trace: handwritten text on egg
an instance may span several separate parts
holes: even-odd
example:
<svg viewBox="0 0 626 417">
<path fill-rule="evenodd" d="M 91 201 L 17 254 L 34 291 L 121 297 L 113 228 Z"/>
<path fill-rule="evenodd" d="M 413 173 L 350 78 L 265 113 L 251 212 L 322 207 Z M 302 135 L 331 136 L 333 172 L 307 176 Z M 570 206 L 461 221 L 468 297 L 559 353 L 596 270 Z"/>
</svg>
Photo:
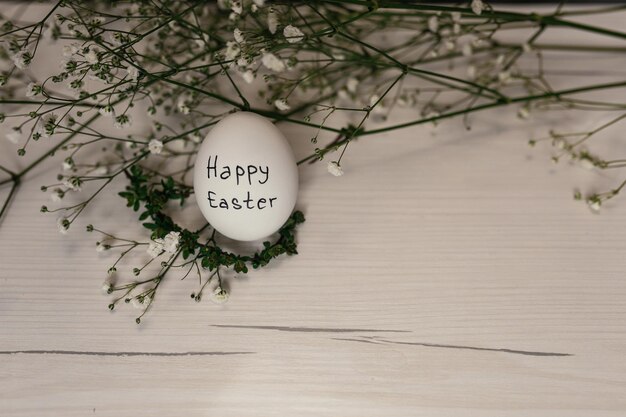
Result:
<svg viewBox="0 0 626 417">
<path fill-rule="evenodd" d="M 265 184 L 269 178 L 269 166 L 255 165 L 235 165 L 233 170 L 228 164 L 222 167 L 218 174 L 218 156 L 216 155 L 214 159 L 209 155 L 207 166 L 207 178 L 227 180 L 233 175 L 237 186 L 242 185 Z M 238 211 L 243 208 L 252 209 L 257 208 L 260 210 L 264 209 L 269 203 L 269 207 L 273 207 L 276 197 L 254 199 L 251 195 L 251 191 L 247 191 L 245 198 L 240 201 L 238 198 L 234 197 L 230 199 L 218 198 L 215 192 L 208 190 L 208 197 L 210 208 L 218 208 L 229 209 L 229 206 Z"/>
</svg>

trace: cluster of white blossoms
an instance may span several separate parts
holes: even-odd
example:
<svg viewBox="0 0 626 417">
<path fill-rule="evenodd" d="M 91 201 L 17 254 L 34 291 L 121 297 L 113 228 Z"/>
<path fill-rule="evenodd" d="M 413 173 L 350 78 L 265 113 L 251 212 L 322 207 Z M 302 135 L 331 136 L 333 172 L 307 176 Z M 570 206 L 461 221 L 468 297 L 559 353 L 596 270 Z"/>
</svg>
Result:
<svg viewBox="0 0 626 417">
<path fill-rule="evenodd" d="M 163 253 L 171 254 L 171 255 L 175 254 L 178 249 L 180 240 L 180 233 L 171 231 L 163 238 L 158 238 L 150 241 L 147 249 L 147 253 L 153 258 L 157 257 Z"/>
</svg>

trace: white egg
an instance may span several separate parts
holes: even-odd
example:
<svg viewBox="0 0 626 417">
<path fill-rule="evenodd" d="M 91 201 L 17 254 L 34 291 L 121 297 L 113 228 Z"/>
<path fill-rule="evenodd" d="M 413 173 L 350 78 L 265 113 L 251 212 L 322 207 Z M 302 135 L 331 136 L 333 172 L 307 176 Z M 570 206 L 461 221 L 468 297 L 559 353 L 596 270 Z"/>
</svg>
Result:
<svg viewBox="0 0 626 417">
<path fill-rule="evenodd" d="M 238 112 L 224 118 L 212 128 L 200 147 L 194 167 L 194 190 L 199 208 L 207 220 L 218 232 L 232 239 L 243 241 L 251 241 L 264 238 L 279 230 L 293 211 L 296 202 L 298 190 L 298 168 L 290 146 L 284 136 L 274 124 L 266 118 L 250 112 Z"/>
</svg>

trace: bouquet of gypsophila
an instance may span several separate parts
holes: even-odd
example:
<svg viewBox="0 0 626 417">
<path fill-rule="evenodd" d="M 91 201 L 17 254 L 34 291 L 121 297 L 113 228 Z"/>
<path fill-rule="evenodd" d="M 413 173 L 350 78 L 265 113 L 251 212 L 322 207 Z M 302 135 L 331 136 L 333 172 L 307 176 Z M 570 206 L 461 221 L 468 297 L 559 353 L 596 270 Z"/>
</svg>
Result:
<svg viewBox="0 0 626 417">
<path fill-rule="evenodd" d="M 591 138 L 626 118 L 626 103 L 605 102 L 585 97 L 585 93 L 626 87 L 624 78 L 603 83 L 555 88 L 543 65 L 553 51 L 567 50 L 591 56 L 599 51 L 621 54 L 626 34 L 612 29 L 580 23 L 575 18 L 582 12 L 558 6 L 547 13 L 506 12 L 479 0 L 449 5 L 411 1 L 326 0 L 303 2 L 251 0 L 241 1 L 145 1 L 87 2 L 68 0 L 51 3 L 12 6 L 1 19 L 0 56 L 4 61 L 0 78 L 0 122 L 20 157 L 41 145 L 47 152 L 18 173 L 1 166 L 4 176 L 0 183 L 10 189 L 0 213 L 4 214 L 23 177 L 50 155 L 62 152 L 65 161 L 57 178 L 41 187 L 54 200 L 54 207 L 42 206 L 42 212 L 57 213 L 59 231 L 66 233 L 88 205 L 104 194 L 118 194 L 150 236 L 143 240 L 114 235 L 89 224 L 86 231 L 98 234 L 97 250 L 118 252 L 104 287 L 112 311 L 122 300 L 142 310 L 137 322 L 153 304 L 161 283 L 173 269 L 197 277 L 198 283 L 190 297 L 199 302 L 208 288 L 213 301 L 223 302 L 229 297 L 224 281 L 228 272 L 241 273 L 267 265 L 279 256 L 296 254 L 295 228 L 305 220 L 302 212 L 295 211 L 275 237 L 250 254 L 227 251 L 220 236 L 208 223 L 189 230 L 175 220 L 176 207 L 183 206 L 193 193 L 189 174 L 201 139 L 224 115 L 245 109 L 279 122 L 296 124 L 310 132 L 311 154 L 298 164 L 325 160 L 330 175 L 343 175 L 349 146 L 356 138 L 454 118 L 470 128 L 473 112 L 506 106 L 524 120 L 538 110 L 609 111 L 616 116 L 590 131 L 573 133 L 550 132 L 546 138 L 529 140 L 532 146 L 543 139 L 553 146 L 555 162 L 565 157 L 591 169 L 623 168 L 626 159 L 604 159 L 585 147 Z M 591 47 L 542 43 L 542 36 L 557 28 L 603 36 L 609 44 Z M 620 192 L 626 181 L 605 192 L 574 196 L 596 210 Z M 135 278 L 127 282 L 117 276 L 119 261 L 139 252 L 149 260 L 131 270 Z M 584 14 L 613 13 L 626 6 L 602 6 L 584 9 Z M 150 135 L 134 134 L 132 124 L 139 119 L 152 126 Z M 410 117 L 397 123 L 387 123 L 395 109 L 409 109 Z M 122 191 L 111 184 L 118 177 L 127 183 Z M 357 115 L 356 122 L 345 123 L 345 114 Z M 517 41 L 505 40 L 514 31 Z M 319 135 L 330 131 L 330 140 Z"/>
</svg>

